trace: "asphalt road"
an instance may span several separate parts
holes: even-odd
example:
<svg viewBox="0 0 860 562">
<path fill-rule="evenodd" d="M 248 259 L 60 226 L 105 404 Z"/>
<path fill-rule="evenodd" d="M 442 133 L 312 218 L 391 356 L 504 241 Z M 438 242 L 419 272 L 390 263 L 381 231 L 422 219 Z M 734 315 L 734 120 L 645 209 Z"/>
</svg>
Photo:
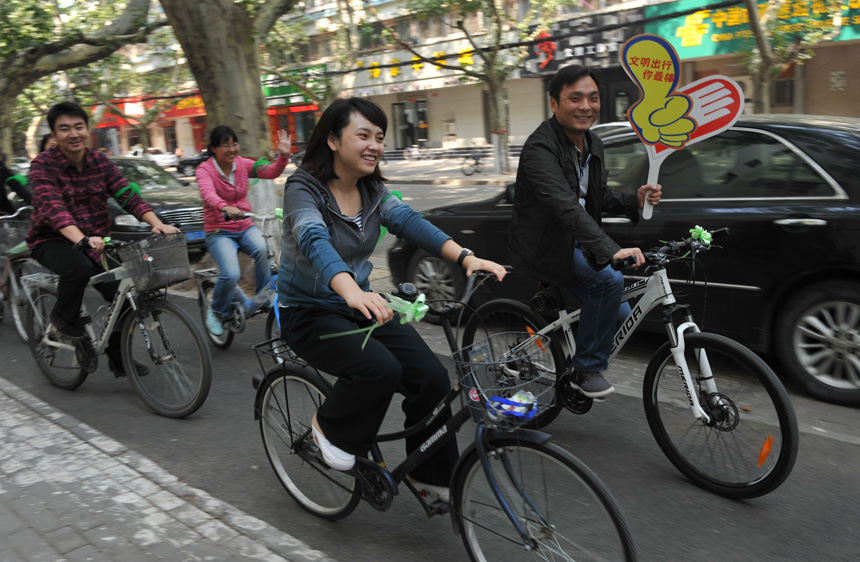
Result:
<svg viewBox="0 0 860 562">
<path fill-rule="evenodd" d="M 629 522 L 643 560 L 680 561 L 855 560 L 860 552 L 860 494 L 860 415 L 857 410 L 819 403 L 794 393 L 794 399 L 802 429 L 800 453 L 793 473 L 782 487 L 765 497 L 746 501 L 727 500 L 704 491 L 687 482 L 662 455 L 647 426 L 637 392 L 623 389 L 582 417 L 564 412 L 549 429 L 555 442 L 585 461 L 613 491 Z M 196 414 L 185 420 L 165 419 L 150 413 L 123 379 L 114 380 L 104 362 L 79 390 L 68 392 L 50 386 L 32 362 L 27 347 L 7 324 L 0 325 L 0 369 L 8 380 L 158 463 L 183 481 L 272 524 L 343 562 L 465 560 L 466 554 L 460 539 L 453 534 L 450 517 L 428 519 L 410 496 L 400 496 L 389 512 L 377 512 L 365 504 L 341 522 L 329 523 L 304 512 L 280 486 L 268 464 L 253 415 L 252 376 L 260 370 L 250 347 L 263 339 L 265 316 L 254 317 L 228 350 L 212 349 L 215 368 L 213 385 L 208 400 Z M 642 371 L 648 350 L 656 345 L 651 338 L 636 339 L 630 352 L 616 362 L 610 376 L 627 377 Z M 438 328 L 422 325 L 420 329 L 442 354 Z M 383 448 L 390 466 L 404 457 L 397 444 Z M 199 315 L 195 300 L 171 296 L 197 319 Z M 399 426 L 399 405 L 393 404 L 387 429 Z M 467 430 L 459 435 L 460 447 L 466 446 L 472 437 Z M 385 291 L 386 279 L 383 274 L 375 282 Z M 556 493 L 565 494 L 563 482 Z"/>
</svg>

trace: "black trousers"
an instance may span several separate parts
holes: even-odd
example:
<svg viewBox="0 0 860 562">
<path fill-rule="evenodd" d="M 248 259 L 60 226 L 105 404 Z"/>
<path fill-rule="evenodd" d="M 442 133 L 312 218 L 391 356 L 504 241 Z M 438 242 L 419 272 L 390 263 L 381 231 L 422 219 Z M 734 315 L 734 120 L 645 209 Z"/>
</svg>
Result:
<svg viewBox="0 0 860 562">
<path fill-rule="evenodd" d="M 80 321 L 80 311 L 86 287 L 91 277 L 104 271 L 101 265 L 91 260 L 85 253 L 74 250 L 72 242 L 66 240 L 53 240 L 39 244 L 32 253 L 33 258 L 45 267 L 60 276 L 57 289 L 57 301 L 54 309 L 67 323 L 76 323 Z M 108 302 L 112 301 L 119 287 L 119 281 L 97 283 L 95 287 Z M 115 361 L 119 360 L 119 332 L 115 331 L 110 335 L 108 354 Z"/>
<path fill-rule="evenodd" d="M 351 316 L 325 309 L 309 307 L 281 307 L 282 338 L 295 352 L 316 369 L 338 377 L 331 394 L 317 412 L 317 421 L 326 438 L 342 450 L 358 455 L 365 455 L 374 441 L 395 391 L 404 395 L 402 410 L 406 416 L 404 427 L 414 425 L 430 413 L 451 388 L 447 371 L 411 324 L 401 325 L 397 318 L 375 329 L 363 350 L 361 346 L 367 333 L 361 333 L 321 340 L 321 335 L 343 332 L 367 326 L 371 323 L 359 315 Z M 437 453 L 413 470 L 411 476 L 417 480 L 428 484 L 447 486 L 459 454 L 456 439 L 451 439 Z M 415 450 L 452 416 L 449 407 L 428 429 L 405 440 L 407 455 Z"/>
</svg>

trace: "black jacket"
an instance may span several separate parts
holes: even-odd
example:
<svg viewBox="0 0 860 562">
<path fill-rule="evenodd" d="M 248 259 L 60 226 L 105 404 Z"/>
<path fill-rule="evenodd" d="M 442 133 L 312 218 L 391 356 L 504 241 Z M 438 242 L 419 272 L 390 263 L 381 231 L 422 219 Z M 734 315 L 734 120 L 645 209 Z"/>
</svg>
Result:
<svg viewBox="0 0 860 562">
<path fill-rule="evenodd" d="M 627 215 L 637 224 L 639 212 L 636 192 L 619 193 L 608 187 L 603 144 L 597 135 L 587 132 L 587 141 L 592 155 L 589 166 L 589 178 L 585 210 L 579 203 L 579 179 L 573 158 L 574 146 L 554 116 L 542 123 L 527 139 L 520 156 L 509 245 L 511 264 L 545 281 L 567 285 L 572 284 L 574 273 L 574 245 L 578 240 L 586 257 L 595 269 L 603 269 L 620 248 L 601 228 L 602 212 Z"/>
</svg>

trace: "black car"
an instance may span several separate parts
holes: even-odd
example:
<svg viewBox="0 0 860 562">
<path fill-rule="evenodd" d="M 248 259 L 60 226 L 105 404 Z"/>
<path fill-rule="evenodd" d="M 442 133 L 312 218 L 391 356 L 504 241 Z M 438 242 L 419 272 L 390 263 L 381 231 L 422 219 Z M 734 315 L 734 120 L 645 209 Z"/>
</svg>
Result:
<svg viewBox="0 0 860 562">
<path fill-rule="evenodd" d="M 191 156 L 184 158 L 180 158 L 177 168 L 180 174 L 187 177 L 195 175 L 196 168 L 210 157 L 209 153 L 207 149 L 204 149 Z"/>
<path fill-rule="evenodd" d="M 659 179 L 665 193 L 651 220 L 640 220 L 636 228 L 627 218 L 604 216 L 604 229 L 623 247 L 654 248 L 660 241 L 681 239 L 697 224 L 711 230 L 729 226 L 731 234 L 715 241 L 721 247 L 702 256 L 692 286 L 688 268 L 668 269 L 678 294 L 687 293 L 696 319 L 704 329 L 729 336 L 766 355 L 777 372 L 788 374 L 815 397 L 844 404 L 860 405 L 860 153 L 860 119 L 792 115 L 744 116 L 730 130 L 670 155 L 662 165 Z M 437 208 L 425 213 L 425 217 L 481 256 L 506 264 L 512 185 L 489 200 Z M 413 281 L 430 296 L 459 295 L 464 283 L 463 272 L 400 241 L 388 253 L 394 282 Z M 610 184 L 617 190 L 632 189 L 645 183 L 649 164 L 643 143 L 632 133 L 616 133 L 605 141 Z M 524 272 L 517 272 L 491 290 L 528 303 L 536 290 L 536 282 Z"/>
<path fill-rule="evenodd" d="M 178 224 L 185 234 L 189 249 L 205 249 L 205 238 L 202 201 L 198 190 L 184 181 L 179 180 L 153 162 L 145 159 L 126 157 L 111 157 L 111 161 L 118 167 L 122 175 L 130 182 L 136 183 L 140 187 L 141 195 L 153 208 L 162 221 L 166 223 Z M 151 235 L 151 228 L 130 214 L 125 213 L 114 199 L 109 199 L 109 209 L 112 219 L 112 238 L 124 241 L 135 241 Z"/>
</svg>

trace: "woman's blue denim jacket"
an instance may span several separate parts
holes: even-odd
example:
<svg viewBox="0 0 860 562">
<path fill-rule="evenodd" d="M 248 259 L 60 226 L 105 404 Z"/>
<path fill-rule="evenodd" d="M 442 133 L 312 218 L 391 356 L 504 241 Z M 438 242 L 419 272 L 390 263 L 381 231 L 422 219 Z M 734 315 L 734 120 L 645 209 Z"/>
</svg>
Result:
<svg viewBox="0 0 860 562">
<path fill-rule="evenodd" d="M 439 255 L 443 244 L 449 237 L 396 197 L 381 183 L 362 178 L 359 183 L 362 199 L 361 228 L 342 214 L 330 189 L 300 168 L 287 179 L 284 192 L 284 220 L 278 280 L 278 300 L 282 306 L 304 306 L 311 305 L 337 309 L 351 315 L 351 310 L 343 299 L 330 286 L 331 279 L 340 272 L 349 272 L 364 292 L 370 290 L 369 279 L 373 266 L 369 259 L 377 244 L 382 226 L 386 226 L 391 233 L 432 254 Z"/>
</svg>

